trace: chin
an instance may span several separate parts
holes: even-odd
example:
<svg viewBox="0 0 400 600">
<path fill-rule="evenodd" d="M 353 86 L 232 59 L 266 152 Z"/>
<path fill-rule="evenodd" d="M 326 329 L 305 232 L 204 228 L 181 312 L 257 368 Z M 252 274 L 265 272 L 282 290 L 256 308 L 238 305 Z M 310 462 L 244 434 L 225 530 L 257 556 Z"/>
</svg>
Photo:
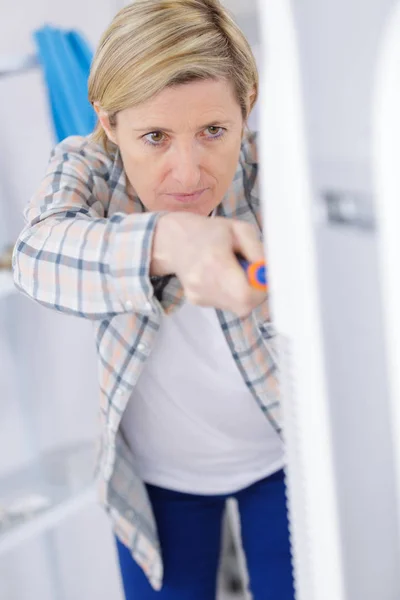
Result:
<svg viewBox="0 0 400 600">
<path fill-rule="evenodd" d="M 173 212 L 182 212 L 200 215 L 201 216 L 207 216 L 211 213 L 213 209 L 208 210 L 206 207 L 184 205 L 182 206 L 177 206 L 171 207 L 164 209 Z"/>
<path fill-rule="evenodd" d="M 214 206 L 210 206 L 206 207 L 190 207 L 188 211 L 194 214 L 197 214 L 201 216 L 209 216 L 213 212 L 216 207 Z"/>
<path fill-rule="evenodd" d="M 178 203 L 180 204 L 175 203 L 166 205 L 160 210 L 166 210 L 172 212 L 185 212 L 199 215 L 204 216 L 209 216 L 213 211 L 219 203 L 217 204 L 211 203 L 203 204 Z"/>
</svg>

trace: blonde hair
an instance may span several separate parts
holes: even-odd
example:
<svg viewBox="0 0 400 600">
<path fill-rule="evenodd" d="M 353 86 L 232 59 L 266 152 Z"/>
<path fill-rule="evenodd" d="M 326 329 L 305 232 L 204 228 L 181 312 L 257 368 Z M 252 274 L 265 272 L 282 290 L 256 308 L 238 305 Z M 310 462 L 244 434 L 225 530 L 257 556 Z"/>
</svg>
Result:
<svg viewBox="0 0 400 600">
<path fill-rule="evenodd" d="M 256 101 L 258 93 L 258 72 L 250 46 L 244 35 L 229 13 L 218 0 L 137 0 L 118 12 L 101 39 L 93 60 L 89 80 L 89 102 L 98 104 L 109 116 L 111 126 L 115 128 L 117 112 L 139 104 L 168 87 L 200 79 L 224 79 L 231 82 L 245 122 Z M 107 149 L 109 140 L 99 122 L 93 133 L 93 138 Z M 253 89 L 254 95 L 248 107 L 248 95 Z"/>
</svg>

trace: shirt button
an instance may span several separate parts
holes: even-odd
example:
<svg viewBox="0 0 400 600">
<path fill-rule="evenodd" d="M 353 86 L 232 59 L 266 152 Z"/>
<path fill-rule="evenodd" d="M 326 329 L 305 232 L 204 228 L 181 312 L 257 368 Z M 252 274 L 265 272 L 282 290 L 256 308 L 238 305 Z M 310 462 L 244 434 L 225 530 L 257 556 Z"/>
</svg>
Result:
<svg viewBox="0 0 400 600">
<path fill-rule="evenodd" d="M 132 300 L 131 302 L 130 300 L 125 303 L 125 307 L 127 310 L 131 310 L 133 309 L 133 305 Z"/>
<path fill-rule="evenodd" d="M 152 304 L 150 302 L 146 302 L 144 306 L 145 310 L 148 311 L 152 311 Z"/>
<path fill-rule="evenodd" d="M 122 388 L 118 388 L 116 391 L 116 394 L 121 395 L 123 395 L 124 392 Z"/>
<path fill-rule="evenodd" d="M 141 342 L 137 346 L 137 350 L 139 350 L 141 352 L 145 351 L 147 348 L 146 344 L 145 344 Z"/>
</svg>

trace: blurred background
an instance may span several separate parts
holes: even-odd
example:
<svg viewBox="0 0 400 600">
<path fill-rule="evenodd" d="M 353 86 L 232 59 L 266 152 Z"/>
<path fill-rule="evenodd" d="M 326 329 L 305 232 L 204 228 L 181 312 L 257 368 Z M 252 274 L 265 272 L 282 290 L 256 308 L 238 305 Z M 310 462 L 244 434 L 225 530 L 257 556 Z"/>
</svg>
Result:
<svg viewBox="0 0 400 600">
<path fill-rule="evenodd" d="M 122 600 L 111 531 L 106 517 L 96 505 L 89 482 L 93 461 L 93 443 L 97 430 L 97 371 L 95 349 L 90 323 L 47 310 L 12 290 L 4 258 L 0 273 L 0 598 L 6 600 L 74 600 L 79 598 Z M 378 272 L 370 171 L 371 138 L 370 119 L 373 68 L 383 23 L 393 0 L 322 2 L 318 0 L 304 0 L 293 7 L 299 42 L 311 169 L 319 226 L 316 232 L 330 391 L 339 399 L 337 418 L 348 408 L 351 396 L 362 393 L 367 400 L 383 392 L 385 372 L 378 286 L 371 274 Z M 20 58 L 35 56 L 33 31 L 47 24 L 80 31 L 93 50 L 101 34 L 123 2 L 109 0 L 56 2 L 47 0 L 22 0 L 12 3 L 0 0 L 0 250 L 4 257 L 23 227 L 22 210 L 43 176 L 55 139 L 43 74 L 38 65 L 17 74 L 6 73 Z M 260 62 L 260 38 L 257 0 L 224 0 L 253 46 L 256 59 Z M 239 569 L 226 536 L 220 599 L 231 597 Z M 350 410 L 342 427 L 353 428 L 358 418 Z M 257 129 L 260 106 L 256 106 L 249 125 Z M 18 505 L 10 492 L 18 488 L 23 503 Z M 14 518 L 1 513 L 6 502 Z M 233 597 L 241 598 L 239 590 Z"/>
</svg>

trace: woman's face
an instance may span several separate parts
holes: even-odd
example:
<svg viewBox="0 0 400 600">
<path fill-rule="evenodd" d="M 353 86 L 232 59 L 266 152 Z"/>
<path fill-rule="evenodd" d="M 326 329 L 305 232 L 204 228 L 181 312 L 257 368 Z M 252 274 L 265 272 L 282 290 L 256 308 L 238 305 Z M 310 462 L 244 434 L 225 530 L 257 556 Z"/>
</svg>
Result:
<svg viewBox="0 0 400 600">
<path fill-rule="evenodd" d="M 111 131 L 104 120 L 99 116 L 109 136 L 119 147 L 127 176 L 136 193 L 148 211 L 186 211 L 206 216 L 220 203 L 231 184 L 237 167 L 244 124 L 241 111 L 230 84 L 222 80 L 201 80 L 164 89 L 161 93 L 140 105 L 120 111 L 117 115 L 116 128 Z"/>
</svg>

